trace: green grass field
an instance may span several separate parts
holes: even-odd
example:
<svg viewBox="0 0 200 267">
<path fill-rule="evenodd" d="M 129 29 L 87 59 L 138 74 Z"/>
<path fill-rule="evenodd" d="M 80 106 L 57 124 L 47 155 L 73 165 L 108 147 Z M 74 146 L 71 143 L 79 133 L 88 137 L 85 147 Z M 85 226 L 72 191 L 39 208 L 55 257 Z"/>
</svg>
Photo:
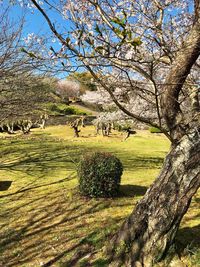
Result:
<svg viewBox="0 0 200 267">
<path fill-rule="evenodd" d="M 0 180 L 2 184 L 0 188 L 0 266 L 4 267 L 55 266 L 106 266 L 103 259 L 95 259 L 92 252 L 100 250 L 106 242 L 132 210 L 135 204 L 144 194 L 147 188 L 158 174 L 170 145 L 167 139 L 162 135 L 140 131 L 125 141 L 120 133 L 115 132 L 109 137 L 95 136 L 93 127 L 87 127 L 82 130 L 80 138 L 74 138 L 72 130 L 66 126 L 49 127 L 44 130 L 35 129 L 28 135 L 10 135 L 0 134 Z M 110 152 L 119 157 L 124 166 L 120 197 L 112 199 L 91 199 L 80 196 L 78 192 L 77 183 L 76 167 L 82 154 L 92 151 L 103 151 Z M 190 208 L 183 220 L 177 238 L 177 246 L 183 261 L 187 262 L 188 266 L 200 266 L 200 216 L 199 212 L 200 202 L 200 192 L 198 191 L 193 200 Z M 89 258 L 83 258 L 91 252 L 89 256 L 93 263 L 89 265 Z M 10 181 L 11 185 L 6 187 L 5 181 Z"/>
</svg>

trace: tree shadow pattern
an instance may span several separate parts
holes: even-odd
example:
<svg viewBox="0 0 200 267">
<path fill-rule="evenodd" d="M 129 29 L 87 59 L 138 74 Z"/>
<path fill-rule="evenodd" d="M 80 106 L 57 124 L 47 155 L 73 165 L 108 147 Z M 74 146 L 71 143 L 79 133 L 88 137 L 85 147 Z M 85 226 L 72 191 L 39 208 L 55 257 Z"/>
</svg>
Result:
<svg viewBox="0 0 200 267">
<path fill-rule="evenodd" d="M 0 170 L 9 171 L 9 181 L 13 173 L 23 172 L 25 177 L 23 181 L 34 172 L 33 178 L 19 186 L 16 190 L 7 190 L 0 195 L 0 217 L 2 218 L 0 222 L 0 266 L 8 267 L 27 266 L 41 266 L 45 267 L 52 266 L 80 266 L 76 264 L 85 259 L 87 266 L 107 266 L 105 259 L 99 259 L 92 264 L 85 258 L 88 254 L 92 259 L 92 254 L 101 249 L 105 241 L 109 240 L 124 219 L 130 212 L 135 204 L 146 191 L 148 187 L 129 184 L 121 186 L 119 198 L 109 199 L 91 199 L 80 196 L 75 183 L 76 176 L 74 169 L 79 156 L 87 150 L 84 146 L 66 145 L 46 137 L 46 139 L 41 141 L 36 138 L 33 143 L 25 139 L 22 146 L 21 141 L 17 139 L 1 151 Z M 160 167 L 163 158 L 150 157 L 142 158 L 138 157 L 132 158 L 128 155 L 127 168 L 147 168 L 152 167 L 152 161 L 155 168 Z M 63 169 L 67 169 L 69 174 L 65 177 L 54 178 L 46 180 L 46 176 Z M 194 231 L 196 234 L 198 229 L 190 228 L 185 231 Z M 199 246 L 199 242 L 195 245 Z"/>
</svg>

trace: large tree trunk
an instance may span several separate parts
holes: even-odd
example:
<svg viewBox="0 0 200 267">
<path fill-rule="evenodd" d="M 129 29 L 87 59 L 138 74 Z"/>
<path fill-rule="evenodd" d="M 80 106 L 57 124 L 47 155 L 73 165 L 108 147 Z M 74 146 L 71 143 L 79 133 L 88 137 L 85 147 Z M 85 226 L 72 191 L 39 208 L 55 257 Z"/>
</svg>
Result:
<svg viewBox="0 0 200 267">
<path fill-rule="evenodd" d="M 119 231 L 112 240 L 109 252 L 111 256 L 111 262 L 109 266 L 133 266 L 143 266 L 147 267 L 152 266 L 154 262 L 163 258 L 169 247 L 173 242 L 181 220 L 188 208 L 192 197 L 200 186 L 200 134 L 198 129 L 192 131 L 183 137 L 178 144 L 174 145 L 171 149 L 165 160 L 161 173 L 146 193 L 144 197 L 136 206 L 135 210 L 123 224 Z"/>
</svg>

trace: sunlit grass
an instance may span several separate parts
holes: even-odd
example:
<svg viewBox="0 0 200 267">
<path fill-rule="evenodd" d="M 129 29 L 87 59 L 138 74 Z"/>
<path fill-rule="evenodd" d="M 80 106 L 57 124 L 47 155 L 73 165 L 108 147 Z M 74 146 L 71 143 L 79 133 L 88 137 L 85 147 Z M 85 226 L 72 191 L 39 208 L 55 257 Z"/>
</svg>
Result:
<svg viewBox="0 0 200 267">
<path fill-rule="evenodd" d="M 34 129 L 30 135 L 0 135 L 0 181 L 12 181 L 11 185 L 6 191 L 0 191 L 0 266 L 63 266 L 87 266 L 87 261 L 83 257 L 90 251 L 98 251 L 110 236 L 119 226 L 132 210 L 136 202 L 140 199 L 159 172 L 164 158 L 169 148 L 169 142 L 163 135 L 151 134 L 145 131 L 141 131 L 124 142 L 124 137 L 119 133 L 115 132 L 109 137 L 96 136 L 93 126 L 82 129 L 80 138 L 74 138 L 72 129 L 66 126 L 55 126 L 42 130 Z M 77 185 L 76 166 L 81 156 L 86 153 L 94 150 L 110 152 L 119 157 L 125 167 L 122 179 L 121 196 L 113 199 L 90 199 L 79 196 Z M 190 209 L 184 218 L 178 238 L 180 246 L 184 247 L 189 244 L 188 250 L 192 250 L 194 255 L 186 253 L 185 260 L 195 266 L 199 258 L 196 248 L 200 243 L 197 239 L 197 235 L 200 231 L 199 224 L 200 220 L 199 216 L 200 194 L 198 193 L 192 202 Z M 92 266 L 106 266 L 104 259 L 97 259 Z M 82 263 L 78 262 L 79 258 Z"/>
</svg>

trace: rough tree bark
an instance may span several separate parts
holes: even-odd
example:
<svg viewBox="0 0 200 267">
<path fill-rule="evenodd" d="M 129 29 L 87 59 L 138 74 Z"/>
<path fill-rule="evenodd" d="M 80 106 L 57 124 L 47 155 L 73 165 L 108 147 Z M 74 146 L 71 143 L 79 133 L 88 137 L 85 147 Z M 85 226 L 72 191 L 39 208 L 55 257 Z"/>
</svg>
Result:
<svg viewBox="0 0 200 267">
<path fill-rule="evenodd" d="M 152 266 L 153 262 L 162 259 L 170 245 L 172 244 L 181 220 L 188 208 L 192 197 L 200 186 L 200 135 L 199 131 L 195 129 L 190 132 L 181 139 L 178 144 L 171 149 L 165 160 L 161 173 L 146 193 L 144 197 L 137 205 L 134 211 L 124 223 L 119 231 L 114 237 L 112 241 L 110 253 L 112 262 L 109 266 L 122 266 L 123 263 L 126 266 Z"/>
<path fill-rule="evenodd" d="M 172 142 L 172 146 L 170 151 L 165 160 L 161 173 L 146 193 L 142 200 L 136 206 L 134 211 L 124 223 L 121 228 L 113 238 L 108 248 L 108 252 L 110 256 L 110 265 L 115 267 L 120 266 L 136 267 L 141 266 L 148 267 L 152 266 L 154 262 L 163 258 L 171 244 L 172 244 L 182 218 L 186 212 L 190 204 L 192 197 L 196 192 L 200 186 L 200 120 L 199 109 L 195 109 L 191 106 L 191 114 L 185 114 L 181 109 L 179 103 L 179 95 L 185 81 L 193 65 L 196 61 L 200 54 L 200 31 L 199 4 L 198 6 L 197 19 L 181 50 L 177 54 L 166 79 L 161 102 L 162 112 L 169 130 Z"/>
</svg>

